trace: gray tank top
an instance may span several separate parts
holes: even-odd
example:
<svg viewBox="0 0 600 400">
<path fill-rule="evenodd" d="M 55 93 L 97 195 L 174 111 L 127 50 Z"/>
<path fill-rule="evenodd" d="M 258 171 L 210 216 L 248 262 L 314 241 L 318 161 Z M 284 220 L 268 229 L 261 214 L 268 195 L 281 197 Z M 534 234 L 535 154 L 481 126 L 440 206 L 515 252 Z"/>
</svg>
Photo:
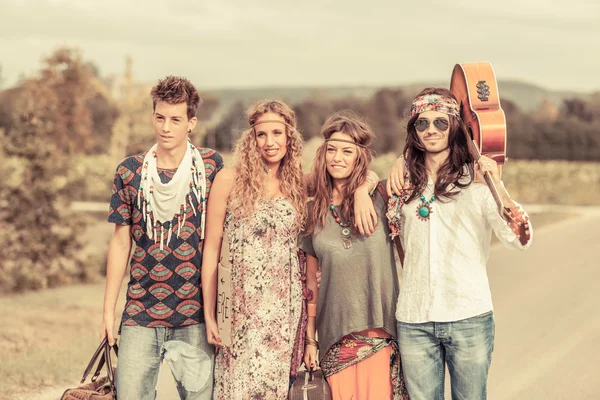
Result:
<svg viewBox="0 0 600 400">
<path fill-rule="evenodd" d="M 396 338 L 395 308 L 398 294 L 398 278 L 393 247 L 389 239 L 389 229 L 385 215 L 386 205 L 378 192 L 373 197 L 375 209 L 378 215 L 378 224 L 374 233 L 369 238 L 353 235 L 351 248 L 345 249 L 342 242 L 341 229 L 329 212 L 324 228 L 309 236 L 300 235 L 299 247 L 307 253 L 317 258 L 322 272 L 322 277 L 318 296 L 316 325 L 320 348 L 320 359 L 324 356 L 328 349 L 347 334 L 373 328 L 381 328 Z M 308 203 L 311 208 L 313 203 Z"/>
</svg>

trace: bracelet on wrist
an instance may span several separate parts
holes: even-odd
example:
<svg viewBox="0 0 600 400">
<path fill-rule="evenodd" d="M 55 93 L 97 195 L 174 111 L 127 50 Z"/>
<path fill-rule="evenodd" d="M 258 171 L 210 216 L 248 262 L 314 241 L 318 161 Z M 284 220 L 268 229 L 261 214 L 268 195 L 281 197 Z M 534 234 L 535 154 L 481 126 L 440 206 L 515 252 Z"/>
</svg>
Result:
<svg viewBox="0 0 600 400">
<path fill-rule="evenodd" d="M 318 341 L 314 339 L 307 337 L 305 339 L 305 345 L 310 345 L 315 346 L 318 350 L 319 348 Z"/>
</svg>

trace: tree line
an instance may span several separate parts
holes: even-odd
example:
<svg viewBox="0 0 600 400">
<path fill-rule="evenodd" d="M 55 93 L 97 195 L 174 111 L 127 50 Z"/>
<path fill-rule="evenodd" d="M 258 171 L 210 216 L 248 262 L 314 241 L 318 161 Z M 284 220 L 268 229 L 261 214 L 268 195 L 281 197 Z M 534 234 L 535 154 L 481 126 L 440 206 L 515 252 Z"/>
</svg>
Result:
<svg viewBox="0 0 600 400">
<path fill-rule="evenodd" d="M 506 117 L 507 131 L 507 155 L 513 159 L 543 160 L 600 161 L 600 92 L 586 98 L 570 98 L 557 105 L 547 101 L 530 111 L 521 110 L 515 103 L 507 99 L 500 99 Z M 372 127 L 377 137 L 372 147 L 378 155 L 393 152 L 398 154 L 402 151 L 406 138 L 406 127 L 409 117 L 410 107 L 414 93 L 407 93 L 400 89 L 381 88 L 368 99 L 351 97 L 334 99 L 326 98 L 309 98 L 292 105 L 297 115 L 299 129 L 307 140 L 319 136 L 321 126 L 329 114 L 342 109 L 351 109 L 365 117 Z M 223 151 L 229 151 L 240 133 L 247 125 L 243 114 L 246 104 L 239 102 L 231 107 L 214 127 L 208 129 L 202 144 Z"/>
</svg>

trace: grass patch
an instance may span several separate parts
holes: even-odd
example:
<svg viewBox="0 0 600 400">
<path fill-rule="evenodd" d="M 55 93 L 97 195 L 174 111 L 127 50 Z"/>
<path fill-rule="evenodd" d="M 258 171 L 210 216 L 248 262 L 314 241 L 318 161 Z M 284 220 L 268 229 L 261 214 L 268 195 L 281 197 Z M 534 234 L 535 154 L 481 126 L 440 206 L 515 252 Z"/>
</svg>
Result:
<svg viewBox="0 0 600 400">
<path fill-rule="evenodd" d="M 104 290 L 104 283 L 88 285 L 75 285 L 54 289 L 0 297 L 0 306 L 10 324 L 5 324 L 0 334 L 0 352 L 3 356 L 0 365 L 0 400 L 14 399 L 18 395 L 43 390 L 44 388 L 64 385 L 65 389 L 77 383 L 99 342 L 98 334 L 101 322 Z M 122 311 L 124 296 L 122 292 L 120 306 Z"/>
</svg>

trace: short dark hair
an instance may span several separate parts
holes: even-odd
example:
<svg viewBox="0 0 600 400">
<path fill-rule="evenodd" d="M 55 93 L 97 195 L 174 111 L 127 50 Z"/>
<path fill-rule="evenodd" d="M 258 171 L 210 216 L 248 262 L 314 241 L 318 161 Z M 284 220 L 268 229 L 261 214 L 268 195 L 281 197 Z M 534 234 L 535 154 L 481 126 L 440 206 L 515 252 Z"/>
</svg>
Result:
<svg viewBox="0 0 600 400">
<path fill-rule="evenodd" d="M 174 104 L 187 103 L 187 115 L 188 119 L 195 117 L 198 108 L 201 103 L 201 99 L 197 90 L 189 80 L 183 77 L 168 76 L 158 81 L 159 82 L 151 89 L 151 95 L 153 102 L 153 110 L 155 110 L 157 102 L 161 101 L 170 104 Z"/>
</svg>

